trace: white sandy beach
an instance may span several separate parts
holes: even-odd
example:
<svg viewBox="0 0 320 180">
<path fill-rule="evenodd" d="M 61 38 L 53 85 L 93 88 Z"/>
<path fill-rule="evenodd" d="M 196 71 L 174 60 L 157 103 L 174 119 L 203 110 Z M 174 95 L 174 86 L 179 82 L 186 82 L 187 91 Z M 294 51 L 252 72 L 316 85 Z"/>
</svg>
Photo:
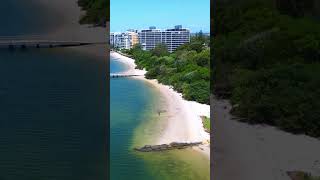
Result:
<svg viewBox="0 0 320 180">
<path fill-rule="evenodd" d="M 197 141 L 205 142 L 205 144 L 195 149 L 204 153 L 209 157 L 210 155 L 210 146 L 208 142 L 210 141 L 210 135 L 204 130 L 201 117 L 199 116 L 205 116 L 210 117 L 210 106 L 205 104 L 201 104 L 196 102 L 191 101 L 187 101 L 183 99 L 181 94 L 174 91 L 171 87 L 158 83 L 157 80 L 149 80 L 141 76 L 139 77 L 135 77 L 143 80 L 153 85 L 161 94 L 164 98 L 166 102 L 166 107 L 165 112 L 168 118 L 166 124 L 165 128 L 161 134 L 158 141 L 154 144 L 159 144 L 175 142 L 199 142 Z M 135 69 L 136 66 L 133 59 L 123 56 L 120 54 L 115 52 L 111 52 L 110 55 L 117 60 L 125 64 L 129 69 L 125 72 L 121 72 L 124 73 L 139 75 L 144 75 L 147 71 Z"/>
</svg>

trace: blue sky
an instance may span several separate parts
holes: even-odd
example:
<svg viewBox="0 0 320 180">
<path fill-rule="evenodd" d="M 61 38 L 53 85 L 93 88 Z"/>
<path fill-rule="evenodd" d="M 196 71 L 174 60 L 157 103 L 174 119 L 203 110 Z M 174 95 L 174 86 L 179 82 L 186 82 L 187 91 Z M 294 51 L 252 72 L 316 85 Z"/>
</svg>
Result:
<svg viewBox="0 0 320 180">
<path fill-rule="evenodd" d="M 110 28 L 111 32 L 118 32 L 125 31 L 128 29 L 145 29 L 151 26 L 155 26 L 160 29 L 171 28 L 175 25 L 181 25 L 184 27 L 188 28 L 193 32 L 198 32 L 201 30 L 204 32 L 210 32 L 210 0 L 110 0 L 110 22 Z"/>
</svg>

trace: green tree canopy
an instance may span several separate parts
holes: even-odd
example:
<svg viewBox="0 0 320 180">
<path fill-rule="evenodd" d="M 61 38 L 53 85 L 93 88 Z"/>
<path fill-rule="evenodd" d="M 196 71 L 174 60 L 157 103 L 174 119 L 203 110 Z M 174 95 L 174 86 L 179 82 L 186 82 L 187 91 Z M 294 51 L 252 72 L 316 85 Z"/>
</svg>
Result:
<svg viewBox="0 0 320 180">
<path fill-rule="evenodd" d="M 105 26 L 107 20 L 108 22 L 109 20 L 109 11 L 110 9 L 109 0 L 78 0 L 78 5 L 83 8 L 81 9 L 86 11 L 85 15 L 83 15 L 80 19 L 80 23 L 83 24 L 93 24 L 99 26 Z"/>
</svg>

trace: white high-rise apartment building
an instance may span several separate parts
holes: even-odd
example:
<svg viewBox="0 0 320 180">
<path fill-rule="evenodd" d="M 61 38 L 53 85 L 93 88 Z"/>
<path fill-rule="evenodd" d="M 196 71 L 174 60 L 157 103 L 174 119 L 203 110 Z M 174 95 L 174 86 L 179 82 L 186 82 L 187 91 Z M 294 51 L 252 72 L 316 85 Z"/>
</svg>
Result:
<svg viewBox="0 0 320 180">
<path fill-rule="evenodd" d="M 164 30 L 156 29 L 156 27 L 151 27 L 146 30 L 141 30 L 138 34 L 137 31 L 131 30 L 121 33 L 110 33 L 110 43 L 111 47 L 122 49 L 128 49 L 132 48 L 136 44 L 140 43 L 144 50 L 150 50 L 154 49 L 157 44 L 165 44 L 167 47 L 169 52 L 173 52 L 180 46 L 186 43 L 190 42 L 190 31 L 184 28 L 180 25 L 176 25 L 174 29 L 168 29 Z"/>
<path fill-rule="evenodd" d="M 110 43 L 111 47 L 122 49 L 129 49 L 133 47 L 134 45 L 138 43 L 138 34 L 134 31 L 127 31 L 122 33 L 116 32 L 112 33 L 111 31 L 110 36 Z"/>
<path fill-rule="evenodd" d="M 117 47 L 119 42 L 120 42 L 120 37 L 121 33 L 117 32 L 110 32 L 110 40 L 109 38 L 111 47 Z"/>
<path fill-rule="evenodd" d="M 141 30 L 139 33 L 139 42 L 144 50 L 149 50 L 154 49 L 157 44 L 165 44 L 167 47 L 169 52 L 172 52 L 176 50 L 179 46 L 184 44 L 190 42 L 190 30 L 184 28 L 183 29 L 181 25 L 177 25 L 174 29 L 168 29 L 164 30 L 156 29 L 156 27 L 150 27 L 149 29 L 145 30 Z"/>
</svg>

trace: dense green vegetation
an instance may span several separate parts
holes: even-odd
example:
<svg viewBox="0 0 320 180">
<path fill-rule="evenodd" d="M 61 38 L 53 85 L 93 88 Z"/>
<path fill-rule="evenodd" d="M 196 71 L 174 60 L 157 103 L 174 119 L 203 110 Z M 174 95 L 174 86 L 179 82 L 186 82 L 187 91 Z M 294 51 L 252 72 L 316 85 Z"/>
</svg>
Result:
<svg viewBox="0 0 320 180">
<path fill-rule="evenodd" d="M 108 22 L 109 20 L 109 11 L 110 7 L 109 4 L 109 0 L 78 0 L 78 5 L 83 8 L 81 9 L 87 12 L 80 18 L 80 23 L 83 24 L 93 24 L 99 26 L 105 26 L 107 20 Z"/>
<path fill-rule="evenodd" d="M 306 175 L 302 178 L 300 179 L 303 180 L 320 180 L 320 177 L 315 177 L 310 175 Z"/>
<path fill-rule="evenodd" d="M 196 36 L 191 38 L 191 42 L 181 46 L 173 53 L 169 53 L 166 46 L 161 44 L 157 45 L 152 51 L 146 51 L 142 50 L 140 45 L 137 45 L 130 50 L 124 52 L 130 55 L 134 58 L 138 68 L 144 68 L 148 71 L 146 74 L 146 78 L 153 79 L 158 79 L 159 82 L 166 85 L 170 85 L 177 91 L 182 93 L 184 98 L 188 100 L 209 104 L 209 97 L 210 75 L 209 71 L 210 51 L 208 44 L 209 38 L 200 33 Z"/>
<path fill-rule="evenodd" d="M 216 96 L 230 98 L 234 106 L 233 113 L 246 119 L 245 121 L 252 123 L 265 123 L 273 125 L 294 133 L 304 133 L 311 136 L 320 137 L 320 131 L 320 25 L 315 14 L 307 13 L 308 8 L 315 8 L 309 4 L 314 0 L 302 1 L 290 1 L 291 3 L 300 2 L 297 4 L 284 6 L 285 1 L 278 0 L 274 1 L 268 0 L 243 0 L 239 1 L 229 1 L 217 3 L 217 10 L 215 23 L 214 52 L 213 91 Z"/>
</svg>

